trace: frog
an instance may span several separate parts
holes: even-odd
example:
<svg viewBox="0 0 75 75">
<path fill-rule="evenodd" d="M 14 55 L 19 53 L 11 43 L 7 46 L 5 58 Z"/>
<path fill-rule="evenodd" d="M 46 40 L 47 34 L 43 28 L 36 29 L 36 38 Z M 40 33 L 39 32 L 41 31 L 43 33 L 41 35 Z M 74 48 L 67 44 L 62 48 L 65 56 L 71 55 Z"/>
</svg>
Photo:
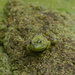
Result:
<svg viewBox="0 0 75 75">
<path fill-rule="evenodd" d="M 47 49 L 51 46 L 51 42 L 45 38 L 42 34 L 36 34 L 31 40 L 30 42 L 26 47 L 27 50 L 30 50 L 34 52 L 41 52 Z"/>
<path fill-rule="evenodd" d="M 56 44 L 56 40 L 55 42 L 53 35 L 52 37 L 47 34 L 44 35 L 49 36 L 49 38 L 47 38 L 41 33 L 39 34 L 35 34 L 28 44 L 27 43 L 26 48 L 27 50 L 31 50 L 31 51 L 39 53 L 39 52 L 43 52 L 43 51 L 48 49 L 52 47 L 51 46 Z"/>
</svg>

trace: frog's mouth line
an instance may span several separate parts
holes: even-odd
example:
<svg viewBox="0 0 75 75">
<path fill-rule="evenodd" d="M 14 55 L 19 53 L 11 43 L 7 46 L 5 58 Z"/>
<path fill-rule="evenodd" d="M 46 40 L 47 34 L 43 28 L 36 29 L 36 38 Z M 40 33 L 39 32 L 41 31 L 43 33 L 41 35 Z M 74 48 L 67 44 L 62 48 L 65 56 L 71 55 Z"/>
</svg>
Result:
<svg viewBox="0 0 75 75">
<path fill-rule="evenodd" d="M 36 51 L 30 50 L 34 53 L 41 53 L 46 50 L 48 49 L 46 48 L 41 51 Z"/>
<path fill-rule="evenodd" d="M 33 48 L 28 48 L 32 51 L 37 52 L 41 52 L 47 49 L 47 48 L 46 44 L 42 45 L 38 44 L 39 45 L 33 45 Z"/>
</svg>

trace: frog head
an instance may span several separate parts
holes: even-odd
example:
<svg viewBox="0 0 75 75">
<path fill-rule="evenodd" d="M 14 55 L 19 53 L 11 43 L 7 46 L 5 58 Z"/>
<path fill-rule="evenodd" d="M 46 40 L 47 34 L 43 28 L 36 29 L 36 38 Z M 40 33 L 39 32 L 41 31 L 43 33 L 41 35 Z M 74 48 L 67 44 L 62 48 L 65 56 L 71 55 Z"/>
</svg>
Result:
<svg viewBox="0 0 75 75">
<path fill-rule="evenodd" d="M 44 34 L 36 34 L 31 40 L 29 44 L 28 44 L 26 48 L 28 49 L 26 50 L 30 50 L 34 52 L 41 52 L 49 48 L 51 43 L 50 41 L 46 39 L 47 38 L 42 35 Z"/>
</svg>

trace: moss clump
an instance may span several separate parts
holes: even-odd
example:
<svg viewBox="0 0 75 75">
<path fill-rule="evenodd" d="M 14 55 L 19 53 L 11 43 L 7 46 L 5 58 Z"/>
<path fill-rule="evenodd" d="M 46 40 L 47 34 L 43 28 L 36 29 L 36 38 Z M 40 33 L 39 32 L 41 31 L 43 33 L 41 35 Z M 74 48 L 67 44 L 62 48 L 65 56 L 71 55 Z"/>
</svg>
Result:
<svg viewBox="0 0 75 75">
<path fill-rule="evenodd" d="M 4 53 L 0 53 L 0 75 L 7 75 L 5 74 L 10 75 L 11 75 L 10 64 L 9 63 L 8 56 Z"/>
<path fill-rule="evenodd" d="M 0 23 L 0 26 L 5 25 L 5 27 L 1 29 L 0 30 L 0 39 L 4 46 L 4 49 L 5 47 L 7 53 L 11 59 L 12 66 L 11 64 L 12 71 L 13 73 L 17 73 L 19 70 L 19 75 L 25 74 L 38 75 L 56 75 L 60 75 L 67 74 L 67 75 L 71 74 L 75 74 L 75 63 L 74 65 L 75 57 L 75 52 L 74 48 L 75 42 L 74 44 L 74 39 L 71 34 L 72 34 L 70 30 L 69 32 L 67 25 L 68 26 L 69 18 L 64 18 L 63 18 L 59 12 L 56 12 L 51 10 L 46 12 L 46 10 L 42 8 L 43 9 L 38 10 L 37 11 L 36 6 L 30 5 L 25 5 L 19 1 L 15 0 L 9 1 L 8 6 L 11 7 L 6 9 L 10 11 L 9 12 L 5 11 L 7 16 L 7 17 L 4 21 L 3 20 L 1 25 Z M 34 37 L 34 35 L 37 35 L 38 33 L 42 33 L 47 40 L 51 41 L 55 39 L 57 42 L 55 46 L 53 45 L 49 47 L 52 47 L 46 50 L 41 53 L 29 53 L 27 49 L 26 48 Z M 55 44 L 55 43 L 56 42 L 52 43 Z M 67 15 L 69 15 L 68 13 Z M 66 15 L 64 16 L 66 17 Z"/>
</svg>

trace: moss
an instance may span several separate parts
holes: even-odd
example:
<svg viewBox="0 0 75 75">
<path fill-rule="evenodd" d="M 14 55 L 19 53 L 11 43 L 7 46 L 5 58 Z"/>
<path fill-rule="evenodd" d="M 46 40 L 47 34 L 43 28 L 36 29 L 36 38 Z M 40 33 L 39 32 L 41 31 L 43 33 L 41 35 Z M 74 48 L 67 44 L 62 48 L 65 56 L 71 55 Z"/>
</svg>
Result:
<svg viewBox="0 0 75 75">
<path fill-rule="evenodd" d="M 14 70 L 13 75 L 20 75 L 20 72 L 19 71 L 15 71 Z"/>
<path fill-rule="evenodd" d="M 3 47 L 0 46 L 0 53 L 4 52 L 3 51 Z"/>
<path fill-rule="evenodd" d="M 13 73 L 18 74 L 18 70 L 20 75 L 24 73 L 25 72 L 26 74 L 37 75 L 35 74 L 40 75 L 38 74 L 45 75 L 49 74 L 58 75 L 62 75 L 66 73 L 67 74 L 75 74 L 75 66 L 74 62 L 75 54 L 74 46 L 75 44 L 74 42 L 75 40 L 73 36 L 74 36 L 74 32 L 71 32 L 68 27 L 69 23 L 71 24 L 71 20 L 73 24 L 72 23 L 72 27 L 74 23 L 74 19 L 70 20 L 71 19 L 69 18 L 73 16 L 65 11 L 66 15 L 61 13 L 62 12 L 55 11 L 49 10 L 51 11 L 46 11 L 46 9 L 44 9 L 36 10 L 36 6 L 32 5 L 25 5 L 21 3 L 9 2 L 11 3 L 7 6 L 10 6 L 9 12 L 7 14 L 7 19 L 2 22 L 4 24 L 0 24 L 0 26 L 5 25 L 6 27 L 1 29 L 0 32 L 0 37 L 3 43 L 4 47 L 6 50 L 8 55 L 11 60 L 12 65 L 11 65 Z M 30 54 L 26 48 L 29 44 L 30 44 L 34 37 L 34 35 L 39 34 L 39 33 L 43 33 L 41 34 L 46 38 L 47 42 L 48 40 L 53 42 L 52 43 L 53 45 L 49 46 L 51 47 L 45 50 L 41 53 L 37 53 L 31 52 Z M 31 46 L 27 47 L 30 48 L 30 47 Z M 16 5 L 19 4 L 18 6 Z M 35 38 L 35 40 L 34 43 L 36 40 Z M 55 40 L 56 42 L 53 41 Z M 69 15 L 70 17 L 68 17 Z M 14 67 L 15 66 L 17 67 Z"/>
<path fill-rule="evenodd" d="M 10 67 L 8 57 L 5 53 L 0 53 L 0 74 L 3 75 L 7 75 L 5 74 L 11 75 Z"/>
</svg>

